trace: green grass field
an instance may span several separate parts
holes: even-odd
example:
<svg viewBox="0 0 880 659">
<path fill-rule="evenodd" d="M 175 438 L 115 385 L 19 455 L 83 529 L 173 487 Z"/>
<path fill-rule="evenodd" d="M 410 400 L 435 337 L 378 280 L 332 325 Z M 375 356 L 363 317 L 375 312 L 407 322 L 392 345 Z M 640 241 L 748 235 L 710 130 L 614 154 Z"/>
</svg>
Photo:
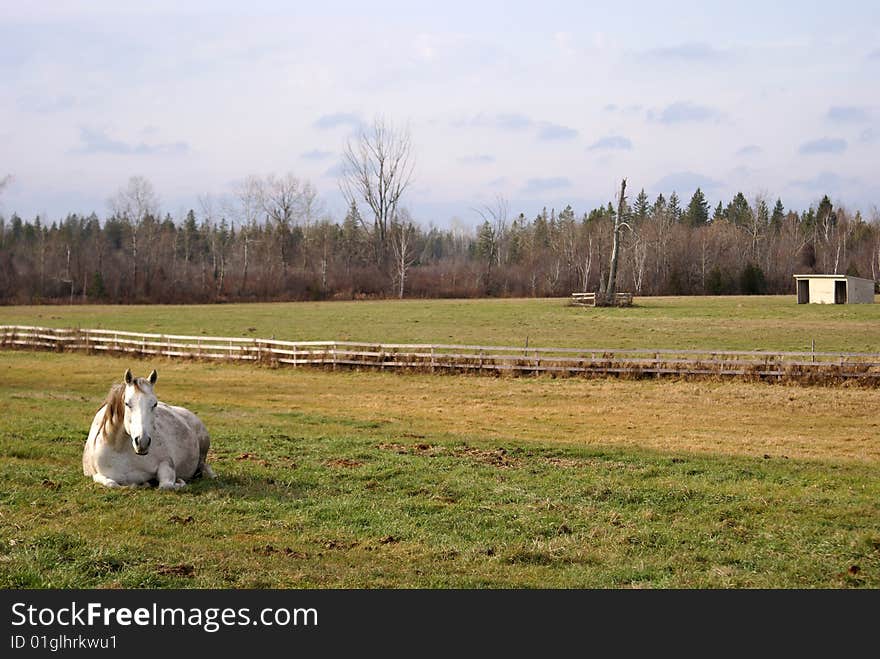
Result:
<svg viewBox="0 0 880 659">
<path fill-rule="evenodd" d="M 0 352 L 0 588 L 36 588 L 268 588 L 515 588 L 880 588 L 880 450 L 875 389 L 854 386 L 810 387 L 739 382 L 635 381 L 338 372 L 36 352 Z M 722 348 L 765 347 L 761 339 L 783 342 L 807 327 L 840 350 L 880 350 L 874 307 L 798 307 L 781 298 L 647 299 L 635 310 L 566 308 L 563 300 L 288 304 L 202 307 L 0 307 L 0 323 L 99 326 L 151 331 L 270 335 L 286 338 L 511 343 L 519 330 L 504 323 L 524 322 L 532 345 L 579 345 L 584 340 L 614 346 L 642 344 L 656 323 L 667 345 L 686 347 L 720 336 Z M 157 367 L 160 399 L 191 408 L 205 421 L 213 440 L 209 459 L 219 478 L 196 481 L 182 491 L 108 490 L 81 475 L 81 450 L 89 425 L 107 390 L 129 366 L 140 376 Z M 767 328 L 751 344 L 742 322 Z M 623 337 L 612 328 L 629 324 L 635 335 Z"/>
<path fill-rule="evenodd" d="M 0 306 L 0 323 L 69 327 L 105 328 L 162 333 L 182 333 L 301 340 L 335 340 L 418 343 L 458 343 L 513 346 L 530 345 L 536 347 L 616 348 L 810 350 L 812 340 L 819 352 L 880 352 L 880 305 L 797 305 L 793 296 L 747 296 L 739 297 L 638 297 L 633 309 L 568 307 L 566 299 L 423 300 L 173 306 Z"/>
</svg>

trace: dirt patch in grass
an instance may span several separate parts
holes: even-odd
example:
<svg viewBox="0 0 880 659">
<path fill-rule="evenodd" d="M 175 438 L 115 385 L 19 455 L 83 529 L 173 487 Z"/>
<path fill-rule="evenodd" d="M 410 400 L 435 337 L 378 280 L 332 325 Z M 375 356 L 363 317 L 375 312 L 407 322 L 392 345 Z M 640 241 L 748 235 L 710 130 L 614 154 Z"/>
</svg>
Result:
<svg viewBox="0 0 880 659">
<path fill-rule="evenodd" d="M 359 545 L 359 543 L 355 541 L 345 541 L 332 539 L 327 541 L 323 545 L 325 549 L 332 550 L 341 550 L 343 551 L 351 549 Z"/>
<path fill-rule="evenodd" d="M 277 548 L 270 544 L 252 548 L 253 553 L 265 556 L 270 556 L 276 554 L 281 554 L 288 558 L 297 559 L 305 559 L 310 558 L 308 554 L 304 552 L 295 550 L 289 547 Z"/>
<path fill-rule="evenodd" d="M 468 458 L 481 463 L 503 468 L 518 466 L 520 462 L 518 458 L 512 457 L 505 448 L 482 449 L 468 446 L 456 447 L 448 447 L 423 443 L 408 445 L 396 443 L 379 443 L 376 448 L 391 451 L 404 455 L 416 455 L 424 457 L 447 456 L 459 458 Z"/>
<path fill-rule="evenodd" d="M 261 465 L 267 467 L 271 466 L 271 464 L 268 460 L 260 458 L 253 454 L 246 452 L 242 453 L 235 457 L 235 460 L 240 461 L 247 460 L 256 462 Z"/>
<path fill-rule="evenodd" d="M 325 462 L 326 465 L 332 468 L 353 468 L 358 467 L 363 465 L 364 463 L 361 461 L 345 458 L 335 458 Z"/>
<path fill-rule="evenodd" d="M 455 449 L 453 453 L 457 456 L 465 456 L 473 459 L 479 462 L 501 468 L 507 468 L 519 466 L 520 462 L 519 460 L 510 456 L 505 448 L 489 449 L 480 449 L 472 447 L 466 447 L 459 449 Z"/>
<path fill-rule="evenodd" d="M 195 573 L 195 569 L 193 565 L 189 564 L 180 564 L 170 565 L 160 564 L 157 569 L 157 574 L 172 576 L 193 577 Z"/>
</svg>

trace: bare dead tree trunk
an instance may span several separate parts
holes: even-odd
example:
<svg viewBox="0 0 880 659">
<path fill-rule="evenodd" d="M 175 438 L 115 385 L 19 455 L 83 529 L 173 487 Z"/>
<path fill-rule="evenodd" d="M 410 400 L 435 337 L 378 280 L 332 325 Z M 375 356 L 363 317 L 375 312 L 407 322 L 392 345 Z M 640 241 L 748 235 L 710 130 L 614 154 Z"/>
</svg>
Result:
<svg viewBox="0 0 880 659">
<path fill-rule="evenodd" d="M 613 237 L 613 241 L 609 271 L 608 282 L 605 293 L 606 300 L 606 304 L 611 305 L 615 305 L 616 295 L 616 283 L 619 253 L 620 231 L 623 222 L 622 218 L 625 208 L 625 198 L 626 178 L 622 179 L 618 205 L 618 211 L 614 221 Z"/>
</svg>

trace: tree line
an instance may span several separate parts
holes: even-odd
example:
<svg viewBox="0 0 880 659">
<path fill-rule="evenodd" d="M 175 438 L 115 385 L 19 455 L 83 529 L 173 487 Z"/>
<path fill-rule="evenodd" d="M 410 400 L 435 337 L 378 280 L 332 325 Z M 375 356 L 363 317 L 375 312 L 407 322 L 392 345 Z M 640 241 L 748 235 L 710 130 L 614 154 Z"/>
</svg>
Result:
<svg viewBox="0 0 880 659">
<path fill-rule="evenodd" d="M 712 209 L 699 187 L 684 207 L 676 192 L 650 200 L 643 188 L 629 204 L 623 179 L 616 207 L 610 203 L 578 214 L 572 207 L 544 209 L 534 217 L 511 213 L 505 198 L 475 209 L 482 221 L 470 230 L 421 226 L 402 203 L 415 167 L 409 132 L 379 117 L 345 145 L 338 185 L 349 207 L 341 222 L 324 213 L 314 186 L 292 175 L 244 178 L 222 202 L 207 195 L 181 218 L 161 214 L 158 196 L 149 180 L 135 175 L 109 201 L 109 215 L 102 221 L 94 212 L 87 217 L 71 214 L 60 220 L 0 216 L 0 303 L 70 302 L 155 303 L 347 299 L 398 297 L 566 296 L 575 291 L 597 292 L 609 301 L 617 290 L 642 295 L 791 293 L 794 273 L 845 273 L 877 279 L 880 266 L 880 218 L 875 210 L 869 221 L 832 204 L 828 196 L 801 213 L 786 209 L 779 198 L 773 205 L 761 195 L 749 200 L 741 193 Z M 12 179 L 0 179 L 0 194 Z"/>
<path fill-rule="evenodd" d="M 825 198 L 800 213 L 760 196 L 749 200 L 741 193 L 711 209 L 700 188 L 684 206 L 675 192 L 650 199 L 643 190 L 634 197 L 577 213 L 572 207 L 545 209 L 533 217 L 511 213 L 504 197 L 476 210 L 480 218 L 471 230 L 420 225 L 398 201 L 381 208 L 381 227 L 374 217 L 363 217 L 355 193 L 341 222 L 322 214 L 316 190 L 308 183 L 289 175 L 242 180 L 232 200 L 222 204 L 204 197 L 200 206 L 177 218 L 160 212 L 157 196 L 148 180 L 135 176 L 112 199 L 108 216 L 68 214 L 64 219 L 0 217 L 0 303 L 186 303 L 400 297 L 566 296 L 575 291 L 603 291 L 608 280 L 614 231 L 620 231 L 615 275 L 617 290 L 646 295 L 793 293 L 793 273 L 844 273 L 877 280 L 880 267 L 880 219 L 875 211 L 868 220 Z"/>
</svg>

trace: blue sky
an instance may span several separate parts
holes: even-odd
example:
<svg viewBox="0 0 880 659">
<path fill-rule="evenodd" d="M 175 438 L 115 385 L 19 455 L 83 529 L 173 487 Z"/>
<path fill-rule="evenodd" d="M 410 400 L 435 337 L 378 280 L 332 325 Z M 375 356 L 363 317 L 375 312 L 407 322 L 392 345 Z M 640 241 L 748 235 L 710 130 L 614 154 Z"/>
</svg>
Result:
<svg viewBox="0 0 880 659">
<path fill-rule="evenodd" d="M 504 197 L 513 213 L 571 204 L 578 213 L 610 200 L 624 175 L 631 189 L 689 197 L 699 184 L 713 205 L 740 191 L 802 209 L 825 195 L 869 215 L 880 202 L 880 84 L 880 2 L 613 2 L 279 2 L 143 3 L 109 2 L 22 3 L 0 0 L 0 173 L 15 176 L 0 198 L 0 213 L 56 218 L 69 211 L 107 213 L 107 199 L 133 175 L 148 177 L 160 195 L 163 210 L 178 217 L 207 193 L 221 199 L 245 176 L 292 173 L 316 186 L 328 215 L 340 220 L 343 207 L 335 178 L 344 143 L 377 114 L 410 130 L 416 154 L 415 180 L 404 203 L 422 224 L 473 226 L 480 219 L 474 209 Z"/>
</svg>

